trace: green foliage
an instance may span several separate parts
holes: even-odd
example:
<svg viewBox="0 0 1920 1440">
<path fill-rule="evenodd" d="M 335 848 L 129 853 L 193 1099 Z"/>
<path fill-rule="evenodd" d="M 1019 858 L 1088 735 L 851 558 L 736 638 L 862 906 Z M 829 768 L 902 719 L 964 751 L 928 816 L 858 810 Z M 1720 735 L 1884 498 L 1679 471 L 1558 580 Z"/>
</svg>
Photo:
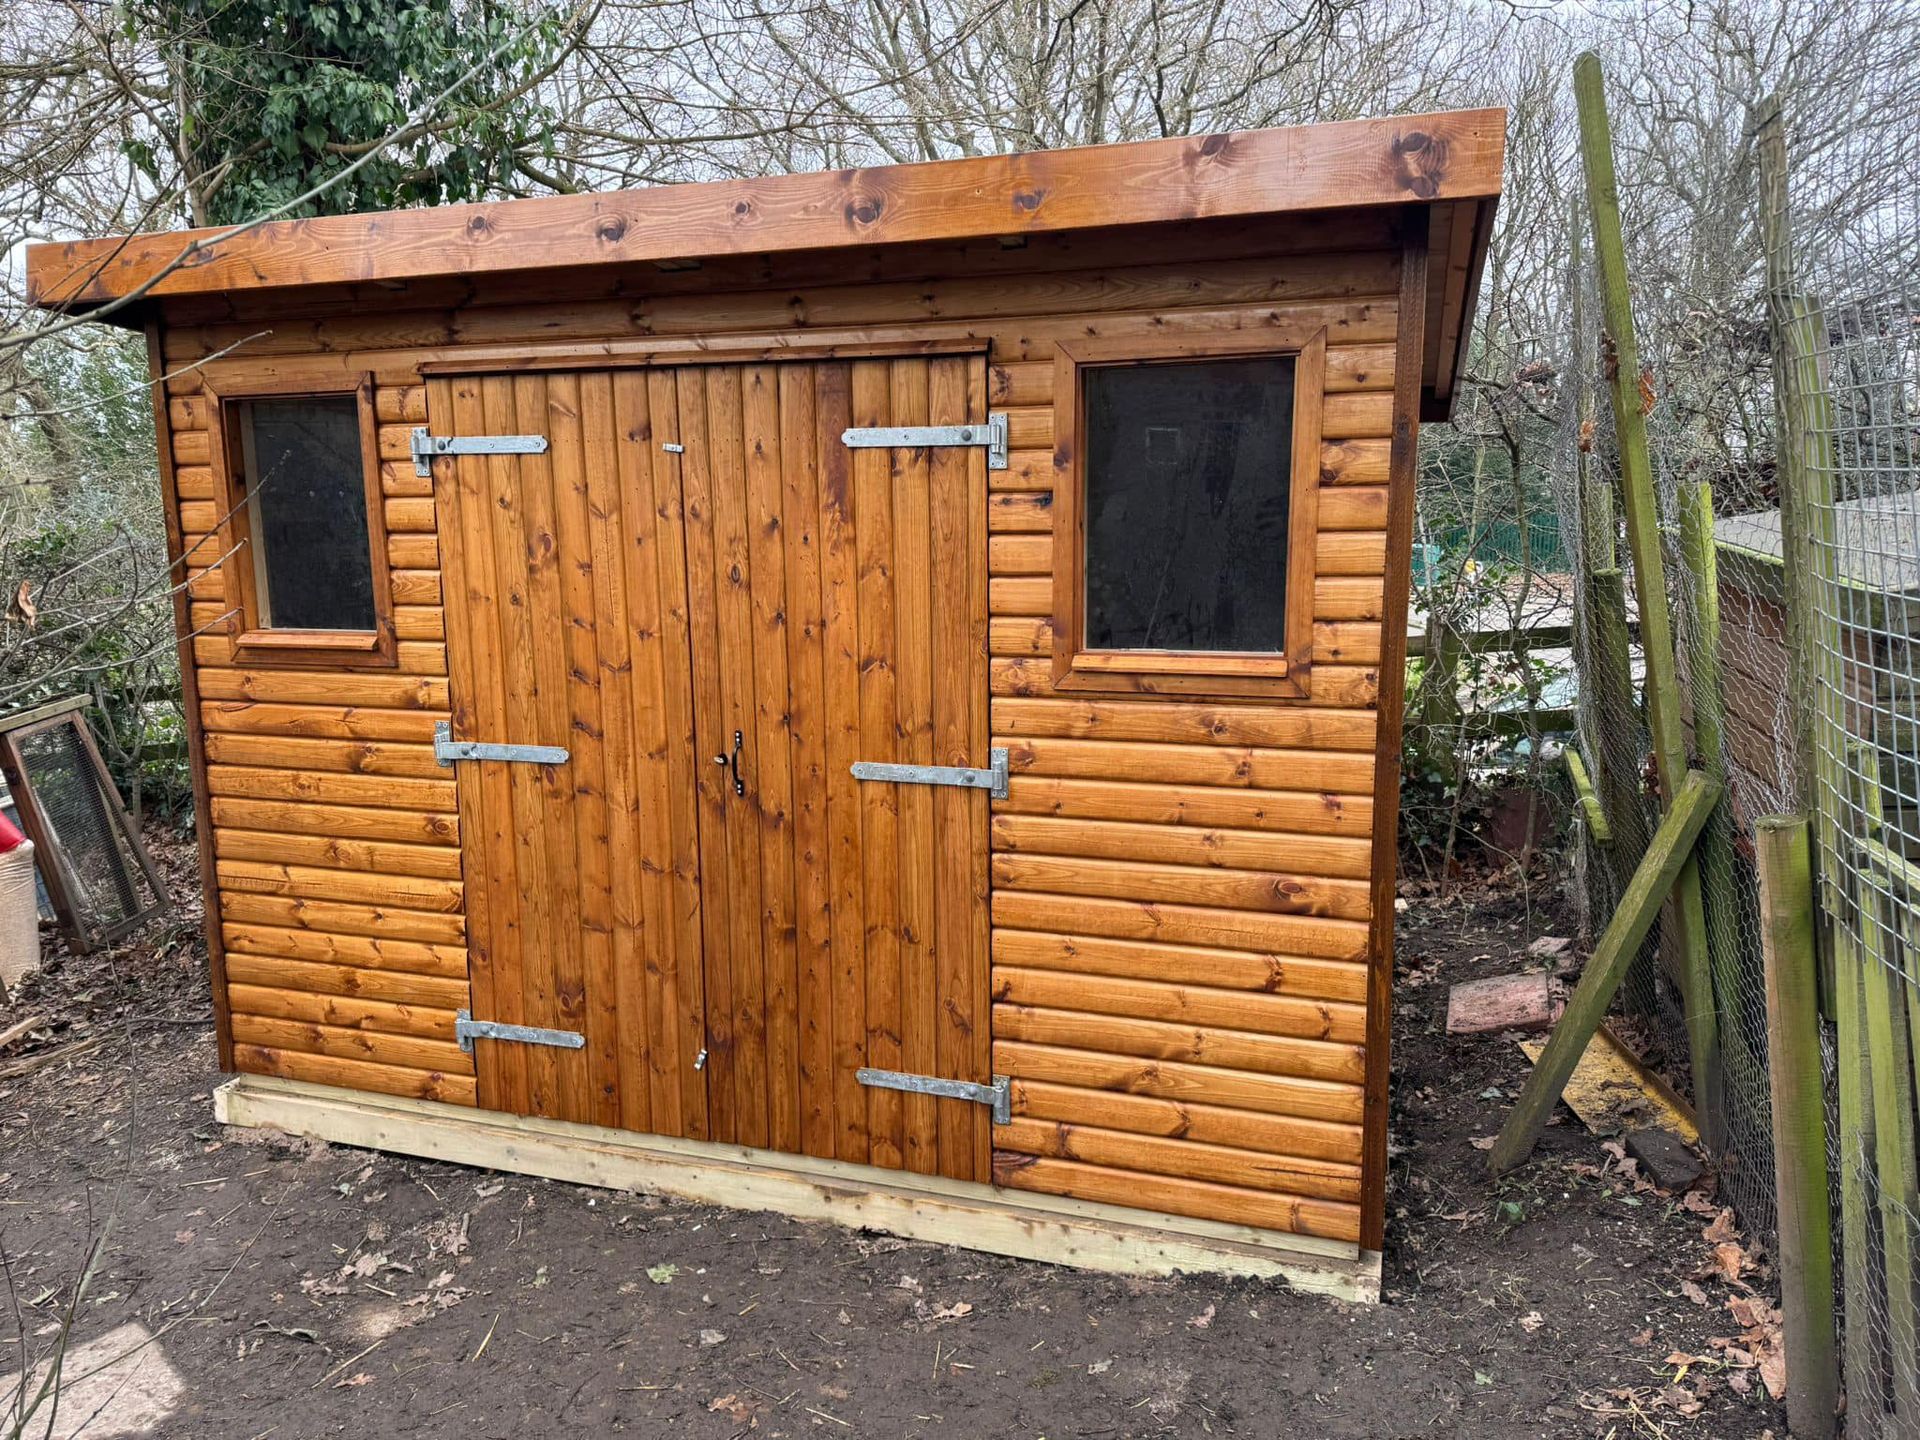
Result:
<svg viewBox="0 0 1920 1440">
<path fill-rule="evenodd" d="M 12 709 L 79 692 L 93 696 L 89 721 L 121 788 L 137 808 L 176 809 L 188 793 L 173 622 L 144 349 L 138 337 L 103 331 L 78 343 L 35 346 L 22 359 L 22 407 L 0 426 L 0 582 L 9 605 L 0 622 L 0 709 Z"/>
<path fill-rule="evenodd" d="M 186 103 L 178 118 L 184 151 L 193 157 L 202 222 L 239 223 L 287 204 L 330 177 L 342 175 L 378 141 L 416 119 L 429 122 L 319 196 L 285 212 L 297 216 L 473 200 L 497 191 L 512 170 L 515 152 L 546 155 L 552 151 L 548 118 L 530 86 L 559 50 L 566 27 L 566 12 L 536 0 L 525 10 L 484 0 L 458 5 L 449 0 L 148 0 L 131 22 L 167 43 Z M 455 93 L 423 115 L 413 113 L 457 85 Z M 128 151 L 130 162 L 150 168 L 154 156 Z"/>
</svg>

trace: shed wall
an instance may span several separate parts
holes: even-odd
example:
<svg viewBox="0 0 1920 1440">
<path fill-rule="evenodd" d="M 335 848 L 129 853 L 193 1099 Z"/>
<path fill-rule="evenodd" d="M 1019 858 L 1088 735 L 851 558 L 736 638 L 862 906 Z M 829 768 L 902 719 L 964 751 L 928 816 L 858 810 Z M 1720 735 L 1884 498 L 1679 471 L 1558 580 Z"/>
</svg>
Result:
<svg viewBox="0 0 1920 1440">
<path fill-rule="evenodd" d="M 992 406 L 1011 414 L 1012 465 L 989 476 L 992 743 L 1009 747 L 1014 780 L 991 820 L 993 1068 L 1014 1078 L 1014 1123 L 994 1130 L 996 1181 L 1009 1186 L 1352 1240 L 1360 1237 L 1376 768 L 1400 259 L 1382 222 L 1335 222 L 1295 231 L 1341 248 L 1317 252 L 1242 230 L 1227 255 L 1169 237 L 1148 264 L 1117 264 L 1092 244 L 1073 254 L 947 256 L 956 276 L 843 285 L 802 284 L 702 295 L 688 276 L 656 276 L 661 293 L 568 302 L 370 308 L 303 319 L 171 325 L 161 338 L 171 370 L 269 330 L 207 368 L 233 378 L 374 372 L 399 659 L 393 672 L 238 669 L 221 626 L 225 608 L 207 406 L 197 370 L 168 379 L 167 431 L 196 635 L 190 642 L 215 859 L 208 904 L 216 912 L 235 1069 L 472 1104 L 472 1062 L 453 1043 L 454 1012 L 468 1001 L 455 775 L 434 765 L 430 732 L 450 709 L 433 488 L 406 460 L 408 429 L 426 420 L 419 365 L 561 343 L 824 345 L 886 336 L 986 338 Z M 1315 633 L 1310 698 L 1288 703 L 1058 696 L 1051 691 L 1053 343 L 1063 338 L 1246 329 L 1327 325 L 1326 403 L 1316 572 L 1311 578 Z"/>
</svg>

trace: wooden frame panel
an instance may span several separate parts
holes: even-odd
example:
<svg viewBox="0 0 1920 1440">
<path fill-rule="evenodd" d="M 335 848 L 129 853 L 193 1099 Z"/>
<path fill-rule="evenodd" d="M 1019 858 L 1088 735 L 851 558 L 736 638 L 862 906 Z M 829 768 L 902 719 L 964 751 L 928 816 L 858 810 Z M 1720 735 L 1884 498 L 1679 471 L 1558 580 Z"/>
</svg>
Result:
<svg viewBox="0 0 1920 1440">
<path fill-rule="evenodd" d="M 36 849 L 35 862 L 71 951 L 82 955 L 129 933 L 171 904 L 164 882 L 118 796 L 109 771 L 82 713 L 92 703 L 85 697 L 76 697 L 69 703 L 36 709 L 0 728 L 0 766 L 18 808 L 22 828 Z M 20 742 L 43 732 L 69 726 L 78 737 L 88 765 L 106 803 L 108 823 L 118 829 L 155 900 L 117 923 L 95 929 L 88 926 L 79 896 L 70 889 L 57 861 L 62 852 L 53 826 L 33 786 Z"/>
<path fill-rule="evenodd" d="M 208 426 L 209 454 L 219 519 L 228 536 L 220 566 L 229 614 L 227 630 L 233 664 L 246 667 L 394 668 L 398 663 L 385 497 L 382 485 L 375 375 L 369 370 L 331 380 L 261 376 L 233 366 L 219 379 L 202 377 L 211 408 Z M 254 399 L 344 396 L 356 399 L 375 627 L 367 632 L 261 626 L 256 561 L 252 551 L 247 486 L 239 459 L 239 406 Z"/>
<path fill-rule="evenodd" d="M 1060 342 L 1055 345 L 1053 422 L 1054 426 L 1052 680 L 1055 691 L 1307 698 L 1311 665 L 1327 335 L 1323 325 L 1309 333 L 1209 334 Z M 1291 453 L 1284 653 L 1088 649 L 1085 644 L 1085 370 L 1259 356 L 1285 356 L 1295 360 Z"/>
</svg>

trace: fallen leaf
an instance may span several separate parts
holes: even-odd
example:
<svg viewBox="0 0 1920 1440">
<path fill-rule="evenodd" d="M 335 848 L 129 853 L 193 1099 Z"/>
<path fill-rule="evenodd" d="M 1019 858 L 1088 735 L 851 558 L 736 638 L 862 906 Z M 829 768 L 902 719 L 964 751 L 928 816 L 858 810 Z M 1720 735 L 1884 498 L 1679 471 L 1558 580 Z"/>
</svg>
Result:
<svg viewBox="0 0 1920 1440">
<path fill-rule="evenodd" d="M 1497 1136 L 1475 1136 L 1469 1138 L 1470 1145 L 1477 1150 L 1490 1151 L 1496 1142 Z"/>
<path fill-rule="evenodd" d="M 1111 1372 L 1114 1361 L 1110 1358 L 1090 1363 L 1088 1367 L 1088 1373 L 1096 1375 Z"/>
<path fill-rule="evenodd" d="M 1767 1352 L 1759 1358 L 1758 1367 L 1762 1381 L 1771 1397 L 1777 1401 L 1783 1398 L 1786 1378 L 1786 1358 L 1783 1351 L 1775 1349 Z"/>
<path fill-rule="evenodd" d="M 1518 1323 L 1523 1330 L 1530 1334 L 1537 1332 L 1544 1324 L 1544 1317 L 1537 1311 L 1532 1311 L 1519 1319 Z"/>
<path fill-rule="evenodd" d="M 1710 1245 L 1734 1241 L 1738 1239 L 1738 1233 L 1731 1208 L 1719 1208 L 1711 1224 L 1703 1229 L 1702 1236 Z"/>
<path fill-rule="evenodd" d="M 648 1267 L 645 1273 L 650 1281 L 658 1285 L 669 1284 L 679 1272 L 678 1266 L 669 1262 Z"/>
<path fill-rule="evenodd" d="M 973 1307 L 969 1302 L 961 1302 L 951 1306 L 940 1306 L 931 1311 L 931 1318 L 938 1320 L 958 1319 L 963 1318 L 972 1313 Z"/>
<path fill-rule="evenodd" d="M 361 1372 L 337 1382 L 335 1388 L 359 1387 L 372 1383 L 374 1378 L 370 1373 Z"/>
<path fill-rule="evenodd" d="M 712 1399 L 707 1406 L 708 1413 L 725 1413 L 736 1423 L 745 1425 L 749 1428 L 757 1428 L 758 1422 L 753 1403 L 732 1393 Z"/>
<path fill-rule="evenodd" d="M 11 607 L 13 615 L 31 629 L 37 621 L 38 611 L 31 594 L 31 581 L 21 580 L 14 595 Z"/>
<path fill-rule="evenodd" d="M 1737 1243 L 1723 1243 L 1715 1246 L 1712 1255 L 1712 1265 L 1714 1270 L 1730 1283 L 1738 1280 L 1747 1260 L 1745 1252 Z"/>
<path fill-rule="evenodd" d="M 1210 1327 L 1216 1315 L 1216 1307 L 1210 1302 L 1200 1314 L 1190 1318 L 1187 1323 L 1191 1328 L 1200 1329 L 1205 1329 Z"/>
<path fill-rule="evenodd" d="M 711 1347 L 724 1343 L 727 1338 L 724 1332 L 713 1329 L 703 1329 L 698 1333 L 699 1344 L 703 1347 Z"/>
<path fill-rule="evenodd" d="M 1682 1281 L 1681 1287 L 1682 1293 L 1697 1306 L 1706 1307 L 1710 1304 L 1710 1299 L 1704 1289 L 1692 1280 Z"/>
</svg>

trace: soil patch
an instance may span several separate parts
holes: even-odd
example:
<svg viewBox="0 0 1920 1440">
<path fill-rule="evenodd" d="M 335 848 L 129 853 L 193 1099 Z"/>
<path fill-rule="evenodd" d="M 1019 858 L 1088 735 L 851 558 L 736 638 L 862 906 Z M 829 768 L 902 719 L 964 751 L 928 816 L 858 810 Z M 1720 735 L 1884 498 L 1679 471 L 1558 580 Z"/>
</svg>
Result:
<svg viewBox="0 0 1920 1440">
<path fill-rule="evenodd" d="M 534 1434 L 1128 1437 L 1167 1435 L 1366 1437 L 1763 1436 L 1785 1428 L 1761 1381 L 1754 1326 L 1765 1329 L 1767 1272 L 1709 1198 L 1660 1194 L 1563 1111 L 1532 1164 L 1496 1188 L 1473 1141 L 1493 1135 L 1527 1066 L 1510 1038 L 1443 1033 L 1449 984 L 1526 967 L 1529 941 L 1565 929 L 1555 903 L 1511 884 L 1412 900 L 1402 919 L 1386 1303 L 1361 1308 L 1293 1294 L 1279 1284 L 1193 1279 L 1135 1282 L 794 1222 L 220 1129 L 210 1115 L 217 1074 L 195 913 L 100 957 L 51 956 L 14 1011 L 52 1019 L 0 1062 L 91 1041 L 35 1072 L 0 1084 L 0 1241 L 29 1346 L 45 1351 L 72 1305 L 75 1346 L 138 1323 L 154 1336 L 179 1386 L 154 1435 L 248 1439 L 380 1434 L 461 1440 Z M 111 1217 L 96 1274 L 75 1307 L 75 1277 Z M 185 896 L 193 894 L 190 851 L 160 847 Z"/>
</svg>

